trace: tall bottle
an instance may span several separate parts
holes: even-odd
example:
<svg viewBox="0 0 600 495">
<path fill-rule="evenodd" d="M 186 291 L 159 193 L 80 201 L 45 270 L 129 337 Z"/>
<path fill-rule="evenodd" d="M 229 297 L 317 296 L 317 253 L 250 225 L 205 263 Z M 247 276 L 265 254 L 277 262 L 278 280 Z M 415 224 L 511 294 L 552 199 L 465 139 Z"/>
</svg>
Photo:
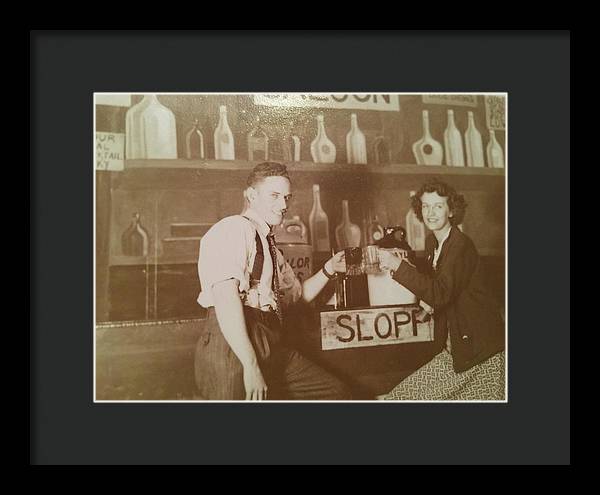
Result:
<svg viewBox="0 0 600 495">
<path fill-rule="evenodd" d="M 204 151 L 204 139 L 202 133 L 199 129 L 199 123 L 198 119 L 195 119 L 191 128 L 186 135 L 185 141 L 186 151 L 186 159 L 204 159 L 205 156 Z"/>
<path fill-rule="evenodd" d="M 424 224 L 417 217 L 412 207 L 412 199 L 416 193 L 415 191 L 410 191 L 411 205 L 406 215 L 406 225 L 407 239 L 409 246 L 415 251 L 424 251 L 425 247 L 425 240 L 426 232 Z"/>
<path fill-rule="evenodd" d="M 501 145 L 497 141 L 495 136 L 495 132 L 493 129 L 489 129 L 490 139 L 487 146 L 486 151 L 488 163 L 488 166 L 494 168 L 504 168 L 504 157 Z"/>
<path fill-rule="evenodd" d="M 334 144 L 327 136 L 324 124 L 324 116 L 320 113 L 317 117 L 317 134 L 315 138 L 311 143 L 310 148 L 312 158 L 314 163 L 334 163 L 336 156 L 336 148 Z"/>
<path fill-rule="evenodd" d="M 145 138 L 141 118 L 142 111 L 150 104 L 151 100 L 150 95 L 145 95 L 141 101 L 129 108 L 126 114 L 126 134 L 125 138 L 126 142 L 125 150 L 126 150 L 126 159 L 142 159 L 146 158 L 146 153 Z"/>
<path fill-rule="evenodd" d="M 331 248 L 328 217 L 322 207 L 320 197 L 320 187 L 317 183 L 312 186 L 313 192 L 313 203 L 309 218 L 309 222 L 310 234 L 313 251 L 318 252 L 329 252 Z"/>
<path fill-rule="evenodd" d="M 358 126 L 356 113 L 351 113 L 351 130 L 347 133 L 346 138 L 347 164 L 366 164 L 367 160 L 366 141 L 365 136 Z"/>
<path fill-rule="evenodd" d="M 421 139 L 413 143 L 412 149 L 418 165 L 442 165 L 443 151 L 442 145 L 431 136 L 429 124 L 429 115 L 428 110 L 423 110 L 422 113 L 423 131 L 423 135 Z"/>
<path fill-rule="evenodd" d="M 444 150 L 446 158 L 446 164 L 449 166 L 464 166 L 464 157 L 462 140 L 462 136 L 459 130 L 457 129 L 454 118 L 454 111 L 450 109 L 447 112 L 447 126 L 444 132 Z"/>
<path fill-rule="evenodd" d="M 219 121 L 214 133 L 215 160 L 234 160 L 235 158 L 233 134 L 229 126 L 227 118 L 227 109 L 226 105 L 221 105 L 219 108 Z"/>
<path fill-rule="evenodd" d="M 130 225 L 123 233 L 121 237 L 121 245 L 123 254 L 127 256 L 148 256 L 149 238 L 147 231 L 142 226 L 140 220 L 140 213 L 134 213 L 132 221 Z"/>
<path fill-rule="evenodd" d="M 257 118 L 255 127 L 247 134 L 248 160 L 251 161 L 265 161 L 269 159 L 269 138 L 262 128 L 260 122 L 259 118 Z"/>
<path fill-rule="evenodd" d="M 149 95 L 150 100 L 150 104 L 142 111 L 141 116 L 145 140 L 146 158 L 151 159 L 177 159 L 177 147 L 176 126 L 174 113 L 168 108 L 160 103 L 156 94 Z"/>
<path fill-rule="evenodd" d="M 465 135 L 465 141 L 467 161 L 467 166 L 472 167 L 485 167 L 482 137 L 475 124 L 473 111 L 468 111 L 468 126 Z"/>
<path fill-rule="evenodd" d="M 350 220 L 348 200 L 342 200 L 342 222 L 336 227 L 335 232 L 336 242 L 339 249 L 342 249 L 348 247 L 359 247 L 361 242 L 361 231 L 359 227 Z"/>
</svg>

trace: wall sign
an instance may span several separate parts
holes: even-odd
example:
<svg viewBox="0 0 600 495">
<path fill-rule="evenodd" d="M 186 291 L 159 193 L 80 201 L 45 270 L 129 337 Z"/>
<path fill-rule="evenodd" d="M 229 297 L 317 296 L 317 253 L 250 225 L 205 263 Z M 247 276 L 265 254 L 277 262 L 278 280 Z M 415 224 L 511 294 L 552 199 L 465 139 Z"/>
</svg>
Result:
<svg viewBox="0 0 600 495">
<path fill-rule="evenodd" d="M 308 94 L 286 93 L 279 94 L 254 94 L 254 103 L 258 105 L 284 107 L 310 107 L 319 108 L 354 109 L 392 111 L 399 111 L 400 107 L 399 102 L 399 98 L 397 94 L 326 94 L 316 93 Z"/>
<path fill-rule="evenodd" d="M 96 132 L 96 162 L 95 167 L 97 170 L 124 171 L 124 164 L 125 134 L 121 133 Z"/>
<path fill-rule="evenodd" d="M 425 323 L 417 322 L 415 316 L 421 309 L 418 304 L 375 307 L 365 309 L 324 311 L 320 313 L 321 321 L 321 344 L 322 350 L 386 345 L 429 341 L 433 341 L 433 319 Z"/>
<path fill-rule="evenodd" d="M 477 107 L 477 100 L 476 95 L 460 94 L 428 94 L 422 96 L 423 103 L 430 104 L 434 104 L 455 105 Z"/>
<path fill-rule="evenodd" d="M 96 105 L 105 105 L 116 106 L 131 107 L 131 94 L 95 94 L 95 101 Z"/>
<path fill-rule="evenodd" d="M 485 95 L 486 122 L 489 129 L 498 130 L 505 130 L 505 97 L 500 95 Z"/>
</svg>

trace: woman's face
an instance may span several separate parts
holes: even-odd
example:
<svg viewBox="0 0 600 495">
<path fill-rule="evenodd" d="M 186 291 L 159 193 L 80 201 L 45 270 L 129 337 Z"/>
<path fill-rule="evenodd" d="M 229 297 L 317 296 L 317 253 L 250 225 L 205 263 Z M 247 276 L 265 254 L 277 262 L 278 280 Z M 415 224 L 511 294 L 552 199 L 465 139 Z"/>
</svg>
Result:
<svg viewBox="0 0 600 495">
<path fill-rule="evenodd" d="M 440 196 L 437 192 L 426 192 L 421 196 L 422 208 L 422 215 L 426 227 L 433 231 L 437 231 L 442 230 L 450 226 L 449 218 L 453 217 L 447 202 L 448 198 Z"/>
</svg>

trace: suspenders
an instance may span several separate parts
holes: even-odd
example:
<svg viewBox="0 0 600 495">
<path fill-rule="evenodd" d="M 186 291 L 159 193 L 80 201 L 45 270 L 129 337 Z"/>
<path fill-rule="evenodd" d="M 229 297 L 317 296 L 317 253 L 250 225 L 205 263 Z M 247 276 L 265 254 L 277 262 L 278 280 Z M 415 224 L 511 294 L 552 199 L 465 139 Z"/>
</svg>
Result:
<svg viewBox="0 0 600 495">
<path fill-rule="evenodd" d="M 259 235 L 258 230 L 256 230 L 255 240 L 256 246 L 256 253 L 251 275 L 251 287 L 253 282 L 257 283 L 260 281 L 262 274 L 264 259 L 264 254 L 262 242 Z M 244 216 L 246 219 L 252 223 L 248 217 Z"/>
</svg>

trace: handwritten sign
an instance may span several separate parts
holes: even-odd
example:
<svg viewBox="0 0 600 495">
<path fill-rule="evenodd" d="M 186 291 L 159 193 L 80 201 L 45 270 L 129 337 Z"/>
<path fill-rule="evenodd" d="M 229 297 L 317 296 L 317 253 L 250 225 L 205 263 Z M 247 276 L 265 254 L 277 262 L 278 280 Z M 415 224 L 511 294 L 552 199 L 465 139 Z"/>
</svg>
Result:
<svg viewBox="0 0 600 495">
<path fill-rule="evenodd" d="M 388 94 L 322 94 L 318 93 L 308 94 L 284 93 L 280 94 L 254 94 L 254 103 L 257 105 L 287 107 L 309 107 L 320 108 L 353 109 L 392 111 L 399 111 L 400 108 L 398 95 Z"/>
<path fill-rule="evenodd" d="M 432 341 L 434 337 L 433 328 L 433 319 L 425 323 L 418 322 L 415 316 L 420 310 L 418 303 L 408 305 L 386 306 L 352 310 L 338 310 L 321 312 L 321 344 L 322 350 L 363 347 Z"/>
<path fill-rule="evenodd" d="M 125 135 L 120 133 L 96 132 L 96 170 L 103 170 L 120 171 L 124 170 L 124 149 Z"/>
</svg>

